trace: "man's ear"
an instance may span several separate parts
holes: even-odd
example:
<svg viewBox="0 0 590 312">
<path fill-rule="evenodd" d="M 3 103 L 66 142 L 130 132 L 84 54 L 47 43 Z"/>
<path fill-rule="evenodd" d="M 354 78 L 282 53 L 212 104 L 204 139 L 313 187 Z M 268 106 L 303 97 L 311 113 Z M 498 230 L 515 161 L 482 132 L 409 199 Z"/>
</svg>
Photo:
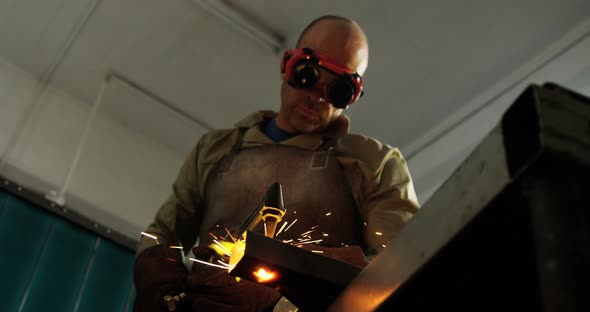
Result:
<svg viewBox="0 0 590 312">
<path fill-rule="evenodd" d="M 292 50 L 290 49 L 285 50 L 285 51 L 281 60 L 280 68 L 281 74 L 281 79 L 283 80 L 287 79 L 286 74 L 286 67 L 287 63 L 290 58 L 292 54 Z"/>
</svg>

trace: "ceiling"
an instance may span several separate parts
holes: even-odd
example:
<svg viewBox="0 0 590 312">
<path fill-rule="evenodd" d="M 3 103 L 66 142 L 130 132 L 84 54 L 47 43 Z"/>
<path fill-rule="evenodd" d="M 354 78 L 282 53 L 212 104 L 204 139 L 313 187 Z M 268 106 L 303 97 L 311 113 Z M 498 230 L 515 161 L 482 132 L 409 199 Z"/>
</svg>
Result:
<svg viewBox="0 0 590 312">
<path fill-rule="evenodd" d="M 261 109 L 277 109 L 279 105 L 279 52 L 255 41 L 202 7 L 197 0 L 0 0 L 0 57 L 22 69 L 88 103 L 94 101 L 106 77 L 112 77 L 106 96 L 121 99 L 107 108 L 110 112 L 178 149 L 188 150 L 205 129 L 229 127 L 250 112 Z M 354 131 L 375 137 L 388 144 L 400 147 L 405 155 L 414 156 L 427 146 L 430 139 L 451 128 L 486 102 L 472 102 L 502 82 L 519 81 L 514 73 L 549 49 L 566 49 L 558 43 L 571 31 L 590 17 L 590 0 L 503 0 L 491 1 L 469 0 L 328 1 L 236 0 L 222 2 L 236 12 L 284 37 L 284 48 L 292 46 L 301 29 L 314 18 L 324 14 L 344 15 L 354 19 L 366 30 L 370 45 L 370 62 L 365 78 L 365 96 L 348 110 Z M 162 107 L 178 112 L 190 122 L 182 125 L 159 118 Z M 571 82 L 575 87 L 590 90 L 590 69 L 578 74 Z M 157 109 L 150 109 L 134 102 L 138 94 L 163 105 Z M 450 148 L 464 154 L 473 142 L 457 140 Z M 581 60 L 581 67 L 590 68 L 590 60 Z M 443 175 L 439 169 L 433 168 L 433 175 Z"/>
</svg>

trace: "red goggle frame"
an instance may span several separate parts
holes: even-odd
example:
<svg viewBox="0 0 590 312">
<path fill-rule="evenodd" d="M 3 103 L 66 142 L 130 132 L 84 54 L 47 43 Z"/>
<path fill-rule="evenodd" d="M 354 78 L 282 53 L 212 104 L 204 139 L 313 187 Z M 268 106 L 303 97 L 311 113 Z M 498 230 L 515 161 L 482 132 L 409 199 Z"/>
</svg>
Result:
<svg viewBox="0 0 590 312">
<path fill-rule="evenodd" d="M 304 90 L 307 92 L 312 92 L 316 90 L 321 91 L 320 98 L 325 98 L 334 106 L 338 108 L 345 109 L 351 104 L 357 101 L 363 94 L 362 79 L 360 75 L 355 71 L 335 63 L 331 61 L 319 53 L 307 48 L 300 48 L 292 51 L 286 50 L 281 68 L 282 73 L 282 79 L 286 80 L 292 87 Z M 320 73 L 320 67 L 334 74 L 338 77 L 326 85 L 319 83 Z"/>
</svg>

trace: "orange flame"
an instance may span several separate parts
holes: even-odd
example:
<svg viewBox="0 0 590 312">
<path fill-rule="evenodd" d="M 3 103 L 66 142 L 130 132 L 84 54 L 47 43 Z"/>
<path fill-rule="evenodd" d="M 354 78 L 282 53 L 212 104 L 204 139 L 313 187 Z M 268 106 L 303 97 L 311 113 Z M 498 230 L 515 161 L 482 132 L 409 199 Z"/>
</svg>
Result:
<svg viewBox="0 0 590 312">
<path fill-rule="evenodd" d="M 268 282 L 273 280 L 277 277 L 276 273 L 275 273 L 271 271 L 267 271 L 267 270 L 263 268 L 259 268 L 257 271 L 253 272 L 253 274 L 256 278 L 259 283 L 261 283 Z"/>
</svg>

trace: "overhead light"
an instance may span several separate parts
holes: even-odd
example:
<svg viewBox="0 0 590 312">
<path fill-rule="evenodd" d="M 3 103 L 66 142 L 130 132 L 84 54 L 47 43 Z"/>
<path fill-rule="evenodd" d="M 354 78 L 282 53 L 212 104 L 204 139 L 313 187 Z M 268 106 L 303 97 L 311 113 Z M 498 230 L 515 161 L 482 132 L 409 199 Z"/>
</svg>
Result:
<svg viewBox="0 0 590 312">
<path fill-rule="evenodd" d="M 211 14 L 217 17 L 235 29 L 243 33 L 260 44 L 271 48 L 277 54 L 283 47 L 285 41 L 285 37 L 272 30 L 269 26 L 265 25 L 258 21 L 254 21 L 252 17 L 246 15 L 238 10 L 227 1 L 219 0 L 193 0 L 193 2 Z"/>
</svg>

